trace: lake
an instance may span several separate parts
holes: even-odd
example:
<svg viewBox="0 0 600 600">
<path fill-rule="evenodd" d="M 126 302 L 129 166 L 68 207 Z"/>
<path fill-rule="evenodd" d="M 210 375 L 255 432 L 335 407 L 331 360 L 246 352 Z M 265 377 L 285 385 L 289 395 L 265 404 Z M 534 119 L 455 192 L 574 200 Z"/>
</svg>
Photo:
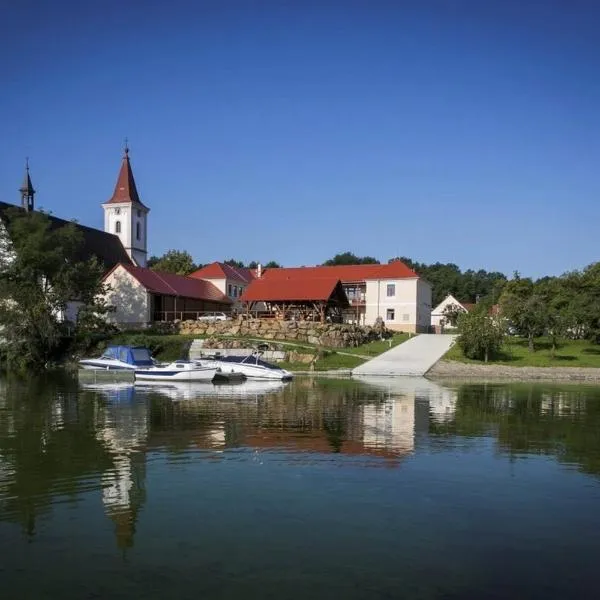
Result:
<svg viewBox="0 0 600 600">
<path fill-rule="evenodd" d="M 77 380 L 63 377 L 36 380 L 0 379 L 0 580 L 3 598 L 160 598 L 361 599 L 376 598 L 445 599 L 474 598 L 597 598 L 600 545 L 600 387 L 567 385 L 439 384 L 422 379 L 297 380 L 288 384 L 248 382 L 237 386 L 192 385 L 79 387 Z"/>
</svg>

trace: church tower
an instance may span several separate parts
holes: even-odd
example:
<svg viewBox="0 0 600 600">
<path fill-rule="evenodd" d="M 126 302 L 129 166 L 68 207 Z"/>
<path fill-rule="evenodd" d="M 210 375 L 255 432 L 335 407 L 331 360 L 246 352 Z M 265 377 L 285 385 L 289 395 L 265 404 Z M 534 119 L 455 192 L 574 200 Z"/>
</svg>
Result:
<svg viewBox="0 0 600 600">
<path fill-rule="evenodd" d="M 34 210 L 34 199 L 35 191 L 32 184 L 29 172 L 29 166 L 28 159 L 26 159 L 26 170 L 24 180 L 22 186 L 19 190 L 21 197 L 21 204 L 24 209 L 29 212 Z"/>
<path fill-rule="evenodd" d="M 126 251 L 137 266 L 145 267 L 147 263 L 147 217 L 150 209 L 141 202 L 138 194 L 129 158 L 129 149 L 126 143 L 120 170 L 112 197 L 102 205 L 104 212 L 104 230 L 118 236 Z"/>
</svg>

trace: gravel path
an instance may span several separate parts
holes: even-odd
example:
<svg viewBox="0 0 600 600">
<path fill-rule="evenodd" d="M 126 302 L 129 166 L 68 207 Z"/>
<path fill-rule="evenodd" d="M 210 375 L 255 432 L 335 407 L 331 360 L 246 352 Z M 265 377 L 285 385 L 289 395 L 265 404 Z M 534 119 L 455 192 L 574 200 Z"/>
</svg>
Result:
<svg viewBox="0 0 600 600">
<path fill-rule="evenodd" d="M 481 365 L 442 360 L 432 367 L 427 373 L 427 378 L 463 378 L 467 379 L 472 378 L 485 379 L 529 381 L 534 380 L 559 381 L 581 381 L 600 382 L 600 368 L 558 367 L 517 367 L 502 365 Z"/>
</svg>

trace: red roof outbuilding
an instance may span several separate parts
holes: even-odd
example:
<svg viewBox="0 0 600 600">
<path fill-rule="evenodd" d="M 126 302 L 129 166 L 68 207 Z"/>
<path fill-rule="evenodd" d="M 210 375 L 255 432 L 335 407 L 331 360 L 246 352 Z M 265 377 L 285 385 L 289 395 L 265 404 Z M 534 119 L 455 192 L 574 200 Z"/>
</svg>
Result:
<svg viewBox="0 0 600 600">
<path fill-rule="evenodd" d="M 189 277 L 200 279 L 225 279 L 238 281 L 242 283 L 249 284 L 255 277 L 251 269 L 236 267 L 223 263 L 214 262 L 199 269 L 190 274 Z"/>
<path fill-rule="evenodd" d="M 168 296 L 174 296 L 216 302 L 226 304 L 230 304 L 233 302 L 214 285 L 208 281 L 196 279 L 185 276 L 162 272 L 157 272 L 147 268 L 128 265 L 120 263 L 111 270 L 105 277 L 105 279 L 120 266 L 122 267 L 150 292 Z"/>
<path fill-rule="evenodd" d="M 344 305 L 349 304 L 339 279 L 331 278 L 293 279 L 262 278 L 254 280 L 241 296 L 241 302 L 326 302 L 335 297 Z"/>
</svg>

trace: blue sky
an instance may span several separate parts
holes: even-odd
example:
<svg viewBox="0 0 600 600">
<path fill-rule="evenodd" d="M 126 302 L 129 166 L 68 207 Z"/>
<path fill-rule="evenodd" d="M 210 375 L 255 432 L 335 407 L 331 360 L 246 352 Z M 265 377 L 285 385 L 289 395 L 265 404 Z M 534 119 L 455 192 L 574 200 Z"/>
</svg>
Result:
<svg viewBox="0 0 600 600">
<path fill-rule="evenodd" d="M 233 257 L 244 260 L 277 260 L 287 266 L 317 264 L 343 250 L 376 256 L 383 261 L 400 254 L 425 262 L 456 262 L 459 266 L 538 276 L 579 268 L 599 259 L 600 185 L 600 4 L 590 1 L 532 1 L 296 2 L 107 0 L 101 3 L 24 0 L 4 4 L 0 30 L 0 201 L 17 202 L 25 155 L 29 155 L 38 206 L 88 225 L 102 227 L 101 203 L 110 197 L 118 171 L 125 135 L 130 141 L 132 164 L 142 199 L 150 208 L 150 254 L 160 254 L 169 248 L 188 249 L 199 263 Z"/>
</svg>

